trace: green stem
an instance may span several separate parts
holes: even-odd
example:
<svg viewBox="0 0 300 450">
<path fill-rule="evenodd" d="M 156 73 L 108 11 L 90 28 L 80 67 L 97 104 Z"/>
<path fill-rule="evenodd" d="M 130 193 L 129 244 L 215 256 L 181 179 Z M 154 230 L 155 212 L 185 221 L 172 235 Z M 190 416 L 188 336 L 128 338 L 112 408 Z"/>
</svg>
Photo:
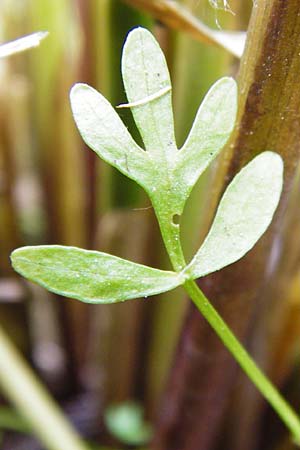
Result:
<svg viewBox="0 0 300 450">
<path fill-rule="evenodd" d="M 261 393 L 272 406 L 292 434 L 296 444 L 300 445 L 300 419 L 291 406 L 289 405 L 276 388 L 262 372 L 251 357 L 232 332 L 212 305 L 199 288 L 195 282 L 190 280 L 185 283 L 184 287 L 195 305 L 205 318 L 241 367 Z"/>
<path fill-rule="evenodd" d="M 193 280 L 189 280 L 184 283 L 184 288 L 195 305 L 216 333 L 247 375 L 264 397 L 274 409 L 290 431 L 296 444 L 300 447 L 300 418 L 271 382 L 263 373 L 218 313 Z M 178 250 L 181 247 L 179 237 L 173 244 L 173 249 L 172 254 L 169 253 L 172 264 L 175 271 L 180 267 L 185 267 L 185 261 L 183 256 L 182 249 Z M 172 237 L 168 232 L 169 244 Z"/>
<path fill-rule="evenodd" d="M 14 404 L 43 444 L 49 450 L 88 450 L 87 446 L 82 442 L 76 432 L 71 426 L 42 385 L 39 382 L 22 357 L 9 340 L 0 327 L 0 385 L 10 401 Z"/>
</svg>

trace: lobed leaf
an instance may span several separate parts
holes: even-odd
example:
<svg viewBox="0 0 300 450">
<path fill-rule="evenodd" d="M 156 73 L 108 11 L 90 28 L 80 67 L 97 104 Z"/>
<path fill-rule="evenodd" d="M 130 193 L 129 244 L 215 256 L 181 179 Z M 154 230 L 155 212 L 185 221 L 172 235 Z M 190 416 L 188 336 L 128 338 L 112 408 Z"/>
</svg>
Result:
<svg viewBox="0 0 300 450">
<path fill-rule="evenodd" d="M 122 70 L 125 87 L 134 117 L 140 131 L 153 165 L 148 168 L 149 179 L 143 184 L 154 206 L 163 234 L 171 234 L 174 227 L 172 219 L 175 215 L 181 215 L 191 191 L 200 176 L 207 167 L 220 152 L 231 134 L 235 122 L 237 105 L 237 89 L 235 81 L 230 78 L 223 78 L 214 85 L 207 95 L 199 110 L 191 131 L 183 148 L 179 152 L 176 146 L 174 132 L 173 116 L 170 91 L 159 94 L 170 85 L 170 77 L 164 56 L 158 44 L 152 35 L 146 29 L 138 28 L 130 32 L 124 46 L 122 61 Z M 159 95 L 153 99 L 154 94 Z"/>
<path fill-rule="evenodd" d="M 28 279 L 39 284 L 49 290 L 58 294 L 80 300 L 89 303 L 113 303 L 130 299 L 152 295 L 171 290 L 184 282 L 183 276 L 174 272 L 164 271 L 138 264 L 107 254 L 95 251 L 89 251 L 74 247 L 57 246 L 39 246 L 19 248 L 12 253 L 11 258 L 14 269 Z"/>
<path fill-rule="evenodd" d="M 229 185 L 224 194 L 218 207 L 214 221 L 206 239 L 185 271 L 193 279 L 207 275 L 239 260 L 251 249 L 266 230 L 271 222 L 280 198 L 283 180 L 283 163 L 281 158 L 278 154 L 271 152 L 264 152 L 255 158 L 240 171 Z"/>
<path fill-rule="evenodd" d="M 173 218 L 182 214 L 186 202 L 193 187 L 202 173 L 219 153 L 229 137 L 235 122 L 237 99 L 236 83 L 230 78 L 221 79 L 212 87 L 198 111 L 193 127 L 182 149 L 178 151 L 175 140 L 171 95 L 171 82 L 165 58 L 158 44 L 150 32 L 142 28 L 137 28 L 130 32 L 124 46 L 122 60 L 122 73 L 129 103 L 118 107 L 130 107 L 144 142 L 146 151 L 142 150 L 134 141 L 115 111 L 106 99 L 94 89 L 84 84 L 76 84 L 71 91 L 71 103 L 75 121 L 84 140 L 100 157 L 140 184 L 147 192 L 151 200 L 157 216 L 165 244 L 169 253 L 173 251 L 173 241 L 178 238 L 178 226 L 173 222 Z"/>
</svg>

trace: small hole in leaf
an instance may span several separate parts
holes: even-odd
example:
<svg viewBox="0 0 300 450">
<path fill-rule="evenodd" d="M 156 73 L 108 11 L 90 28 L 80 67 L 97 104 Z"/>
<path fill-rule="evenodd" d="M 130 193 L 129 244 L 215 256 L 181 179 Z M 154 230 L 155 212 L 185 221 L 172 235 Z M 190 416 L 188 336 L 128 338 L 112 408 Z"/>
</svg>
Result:
<svg viewBox="0 0 300 450">
<path fill-rule="evenodd" d="M 182 217 L 178 214 L 174 214 L 172 218 L 172 221 L 174 225 L 179 225 L 180 221 L 180 217 Z"/>
</svg>

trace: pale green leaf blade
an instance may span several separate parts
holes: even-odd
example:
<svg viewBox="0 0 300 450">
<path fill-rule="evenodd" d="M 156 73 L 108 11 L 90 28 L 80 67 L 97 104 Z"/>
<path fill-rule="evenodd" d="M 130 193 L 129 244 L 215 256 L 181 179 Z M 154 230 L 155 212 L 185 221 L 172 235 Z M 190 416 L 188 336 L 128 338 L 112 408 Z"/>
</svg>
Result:
<svg viewBox="0 0 300 450">
<path fill-rule="evenodd" d="M 252 248 L 268 227 L 278 204 L 281 194 L 283 179 L 283 164 L 280 156 L 272 152 L 264 152 L 255 158 L 238 173 L 225 191 L 220 203 L 212 226 L 204 242 L 186 270 L 187 274 L 193 279 L 207 275 L 239 260 Z"/>
<path fill-rule="evenodd" d="M 183 276 L 174 272 L 164 271 L 138 264 L 107 254 L 95 251 L 84 250 L 79 248 L 54 245 L 55 246 L 37 246 L 20 248 L 14 251 L 11 256 L 12 264 L 15 270 L 28 279 L 39 284 L 49 290 L 58 294 L 80 300 L 89 303 L 112 303 L 156 294 L 167 291 L 176 287 L 184 282 Z"/>
<path fill-rule="evenodd" d="M 148 158 L 145 151 L 140 148 L 135 142 L 116 112 L 111 105 L 101 94 L 91 87 L 85 84 L 78 83 L 73 86 L 70 95 L 71 105 L 74 119 L 81 135 L 86 144 L 92 149 L 104 160 L 119 170 L 128 177 L 143 185 L 144 177 L 147 171 L 146 168 L 148 162 Z"/>
<path fill-rule="evenodd" d="M 221 151 L 228 139 L 234 127 L 237 109 L 237 87 L 236 83 L 232 78 L 224 77 L 216 82 L 209 91 L 202 103 L 199 109 L 189 135 L 184 145 L 177 155 L 177 162 L 174 171 L 174 178 L 180 181 L 183 201 L 187 199 L 192 189 L 199 177 Z"/>
<path fill-rule="evenodd" d="M 141 102 L 139 106 L 135 106 L 131 108 L 136 123 L 138 127 L 147 150 L 156 154 L 170 154 L 176 150 L 174 131 L 173 115 L 171 101 L 171 83 L 169 73 L 164 55 L 157 42 L 150 32 L 142 28 L 137 28 L 130 32 L 124 45 L 122 59 L 122 70 L 124 85 L 129 103 Z"/>
</svg>

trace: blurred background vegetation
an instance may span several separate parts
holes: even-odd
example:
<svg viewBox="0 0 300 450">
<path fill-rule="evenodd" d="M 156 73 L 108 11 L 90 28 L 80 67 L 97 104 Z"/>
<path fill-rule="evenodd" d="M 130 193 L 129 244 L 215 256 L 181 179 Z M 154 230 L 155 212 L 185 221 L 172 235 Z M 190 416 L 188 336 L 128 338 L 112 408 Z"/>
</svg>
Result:
<svg viewBox="0 0 300 450">
<path fill-rule="evenodd" d="M 227 354 L 179 290 L 159 297 L 108 306 L 85 305 L 74 300 L 60 298 L 22 280 L 11 270 L 9 253 L 19 245 L 64 244 L 105 251 L 138 262 L 164 268 L 170 268 L 150 203 L 141 189 L 100 160 L 81 141 L 72 118 L 68 99 L 70 87 L 77 81 L 89 83 L 100 91 L 115 105 L 126 102 L 120 72 L 121 47 L 129 30 L 136 26 L 145 26 L 154 33 L 166 54 L 173 85 L 173 101 L 178 145 L 183 144 L 202 98 L 213 82 L 223 75 L 238 76 L 241 97 L 238 127 L 224 154 L 201 179 L 194 191 L 185 212 L 182 228 L 186 254 L 190 257 L 205 235 L 220 193 L 234 172 L 258 152 L 268 149 L 279 151 L 287 164 L 285 194 L 273 228 L 246 260 L 204 281 L 203 287 L 236 332 L 248 345 L 253 355 L 299 409 L 300 400 L 299 363 L 300 308 L 299 297 L 299 185 L 298 181 L 299 141 L 299 62 L 300 7 L 295 0 L 273 1 L 231 0 L 229 12 L 223 2 L 203 0 L 162 1 L 130 0 L 0 0 L 0 43 L 39 30 L 49 30 L 49 35 L 38 48 L 0 61 L 0 325 L 34 370 L 83 438 L 96 449 L 125 448 L 131 441 L 114 430 L 117 420 L 106 413 L 112 405 L 135 401 L 142 405 L 147 419 L 154 425 L 154 448 L 158 450 L 281 450 L 294 448 L 281 424 L 237 369 Z M 9 394 L 3 386 L 0 402 L 0 448 L 4 450 L 36 450 L 44 448 L 13 405 Z M 132 403 L 125 410 L 125 420 L 133 420 L 132 447 L 149 438 L 149 432 Z M 247 46 L 241 65 L 234 48 L 241 44 L 242 35 L 221 35 L 225 30 L 238 31 L 247 29 L 253 7 Z M 123 109 L 120 115 L 136 139 L 140 140 L 129 111 Z M 230 37 L 231 52 L 223 48 Z M 218 39 L 212 38 L 212 30 L 219 32 Z"/>
</svg>

